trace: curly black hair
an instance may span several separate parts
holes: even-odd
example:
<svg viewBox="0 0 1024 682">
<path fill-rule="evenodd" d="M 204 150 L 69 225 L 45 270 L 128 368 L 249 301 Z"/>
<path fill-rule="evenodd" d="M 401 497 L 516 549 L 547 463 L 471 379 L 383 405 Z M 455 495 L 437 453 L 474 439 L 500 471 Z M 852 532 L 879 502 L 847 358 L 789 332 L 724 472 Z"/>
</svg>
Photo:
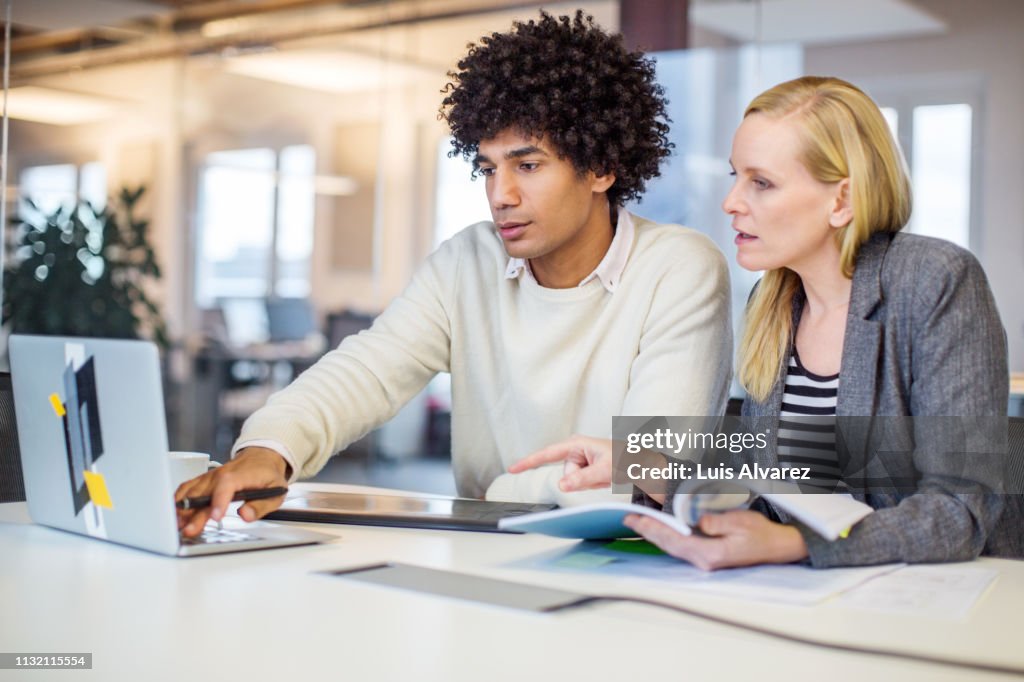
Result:
<svg viewBox="0 0 1024 682">
<path fill-rule="evenodd" d="M 610 204 L 615 207 L 640 196 L 647 180 L 658 175 L 661 161 L 674 147 L 668 140 L 668 119 L 663 88 L 655 82 L 654 62 L 639 52 L 630 52 L 624 47 L 621 35 L 609 35 L 594 24 L 593 17 L 578 9 L 574 17 L 555 17 L 542 10 L 540 19 L 514 23 L 510 33 L 494 33 L 469 46 L 468 54 L 457 63 L 458 71 L 451 71 L 439 115 L 450 126 L 453 137 L 451 156 L 476 157 L 479 144 L 510 128 L 529 137 L 546 137 L 562 158 L 568 158 L 579 173 L 615 174 L 616 180 L 607 193 Z"/>
</svg>

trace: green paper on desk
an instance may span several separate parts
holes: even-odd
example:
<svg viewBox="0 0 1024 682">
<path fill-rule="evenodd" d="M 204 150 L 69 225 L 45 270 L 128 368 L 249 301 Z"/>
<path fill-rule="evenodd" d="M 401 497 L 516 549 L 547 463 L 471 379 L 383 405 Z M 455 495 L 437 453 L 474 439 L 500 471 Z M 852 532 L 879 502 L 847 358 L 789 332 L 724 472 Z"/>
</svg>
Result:
<svg viewBox="0 0 1024 682">
<path fill-rule="evenodd" d="M 665 552 L 656 546 L 645 540 L 641 540 L 619 539 L 604 545 L 603 549 L 632 554 L 659 555 L 665 554 Z"/>
</svg>

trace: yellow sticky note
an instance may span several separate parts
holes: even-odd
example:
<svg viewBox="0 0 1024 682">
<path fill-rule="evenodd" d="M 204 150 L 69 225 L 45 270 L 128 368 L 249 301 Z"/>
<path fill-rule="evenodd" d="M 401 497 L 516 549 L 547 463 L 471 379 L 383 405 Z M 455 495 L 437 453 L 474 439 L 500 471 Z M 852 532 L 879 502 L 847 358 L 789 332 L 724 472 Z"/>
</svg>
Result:
<svg viewBox="0 0 1024 682">
<path fill-rule="evenodd" d="M 849 535 L 852 529 L 852 527 L 848 528 L 840 533 L 839 536 L 842 539 L 846 539 Z"/>
<path fill-rule="evenodd" d="M 86 484 L 91 501 L 98 506 L 109 509 L 113 509 L 113 504 L 108 491 L 104 478 L 102 474 L 86 471 L 84 473 Z"/>
<path fill-rule="evenodd" d="M 65 417 L 65 410 L 63 405 L 58 395 L 55 393 L 49 396 L 50 402 L 55 412 L 58 417 Z"/>
</svg>

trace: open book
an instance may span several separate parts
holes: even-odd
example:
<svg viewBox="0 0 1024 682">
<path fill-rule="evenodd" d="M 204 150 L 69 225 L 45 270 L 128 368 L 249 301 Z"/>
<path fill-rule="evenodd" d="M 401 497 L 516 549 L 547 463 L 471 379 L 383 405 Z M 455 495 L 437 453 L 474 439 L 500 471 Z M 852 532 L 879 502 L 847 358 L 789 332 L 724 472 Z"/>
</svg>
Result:
<svg viewBox="0 0 1024 682">
<path fill-rule="evenodd" d="M 678 494 L 674 497 L 673 514 L 636 504 L 613 502 L 592 504 L 505 518 L 498 522 L 501 530 L 538 533 L 558 537 L 578 539 L 600 539 L 630 537 L 637 535 L 622 523 L 627 514 L 638 514 L 654 518 L 684 535 L 690 535 L 700 515 L 745 507 L 753 499 L 749 493 L 714 493 L 703 492 Z M 873 508 L 845 494 L 760 493 L 760 495 L 828 540 L 834 540 L 846 533 L 853 525 L 871 513 Z"/>
</svg>

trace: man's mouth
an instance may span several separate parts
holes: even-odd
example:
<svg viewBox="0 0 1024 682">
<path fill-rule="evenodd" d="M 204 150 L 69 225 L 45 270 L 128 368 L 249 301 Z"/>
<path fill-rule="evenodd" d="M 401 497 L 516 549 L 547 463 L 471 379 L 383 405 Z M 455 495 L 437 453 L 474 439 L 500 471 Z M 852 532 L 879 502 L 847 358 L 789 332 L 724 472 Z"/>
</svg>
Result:
<svg viewBox="0 0 1024 682">
<path fill-rule="evenodd" d="M 501 238 L 505 240 L 515 239 L 522 235 L 530 222 L 508 221 L 497 223 Z"/>
</svg>

